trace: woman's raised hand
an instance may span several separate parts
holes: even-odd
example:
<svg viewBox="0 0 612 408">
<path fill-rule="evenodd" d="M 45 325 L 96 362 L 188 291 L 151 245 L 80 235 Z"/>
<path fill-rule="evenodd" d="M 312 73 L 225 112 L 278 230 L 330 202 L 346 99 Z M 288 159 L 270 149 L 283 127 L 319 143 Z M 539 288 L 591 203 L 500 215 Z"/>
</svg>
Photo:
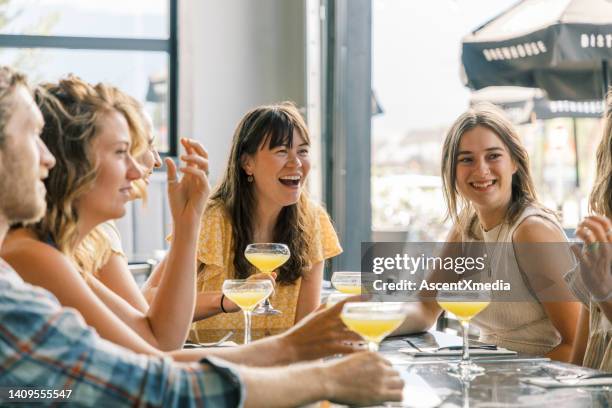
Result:
<svg viewBox="0 0 612 408">
<path fill-rule="evenodd" d="M 171 159 L 166 158 L 168 187 L 168 193 L 171 212 L 174 220 L 181 220 L 198 223 L 204 208 L 210 192 L 210 186 L 208 178 L 208 153 L 200 143 L 191 139 L 182 138 L 181 143 L 185 149 L 185 153 L 179 157 L 186 165 L 178 169 L 183 175 L 179 180 L 176 166 Z"/>
<path fill-rule="evenodd" d="M 602 300 L 608 298 L 612 293 L 612 223 L 608 218 L 594 215 L 586 217 L 579 225 L 576 230 L 576 235 L 586 244 L 582 252 L 574 248 L 574 252 L 580 261 L 580 271 L 581 277 L 585 285 L 595 300 L 599 299 Z"/>
</svg>

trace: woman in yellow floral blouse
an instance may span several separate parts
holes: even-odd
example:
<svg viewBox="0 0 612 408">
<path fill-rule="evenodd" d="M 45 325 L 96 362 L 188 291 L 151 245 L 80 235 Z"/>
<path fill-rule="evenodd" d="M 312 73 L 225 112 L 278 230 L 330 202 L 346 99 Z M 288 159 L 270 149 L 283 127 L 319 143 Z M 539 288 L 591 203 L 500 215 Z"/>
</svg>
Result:
<svg viewBox="0 0 612 408">
<path fill-rule="evenodd" d="M 284 103 L 279 105 L 258 107 L 245 115 L 235 130 L 228 165 L 221 183 L 211 197 L 201 223 L 198 252 L 198 296 L 191 339 L 199 342 L 217 340 L 230 330 L 243 330 L 244 321 L 238 307 L 220 293 L 224 279 L 247 278 L 256 274 L 255 270 L 243 256 L 247 244 L 262 242 L 279 242 L 289 246 L 292 256 L 276 273 L 276 288 L 270 302 L 283 313 L 279 315 L 253 316 L 252 327 L 253 339 L 284 331 L 319 306 L 324 260 L 337 255 L 342 251 L 326 210 L 306 197 L 305 184 L 310 168 L 310 137 L 305 123 L 294 104 Z"/>
</svg>

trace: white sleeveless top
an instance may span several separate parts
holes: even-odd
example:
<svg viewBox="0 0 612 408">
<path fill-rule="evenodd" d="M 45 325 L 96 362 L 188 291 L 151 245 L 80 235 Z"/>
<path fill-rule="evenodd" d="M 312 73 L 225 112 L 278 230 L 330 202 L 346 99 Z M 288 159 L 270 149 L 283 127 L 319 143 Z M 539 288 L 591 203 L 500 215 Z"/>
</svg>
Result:
<svg viewBox="0 0 612 408">
<path fill-rule="evenodd" d="M 612 372 L 612 324 L 598 307 L 597 303 L 591 301 L 590 293 L 583 281 L 578 268 L 568 272 L 564 277 L 568 285 L 574 294 L 589 310 L 589 335 L 584 357 L 583 362 L 584 366 L 608 372 Z"/>
<path fill-rule="evenodd" d="M 548 317 L 542 304 L 535 296 L 527 278 L 518 265 L 513 245 L 495 246 L 495 253 L 490 260 L 490 267 L 493 280 L 500 279 L 511 284 L 512 292 L 521 291 L 521 299 L 529 299 L 524 301 L 509 302 L 501 301 L 493 302 L 482 312 L 473 318 L 472 322 L 480 329 L 480 341 L 493 344 L 522 353 L 534 355 L 544 355 L 560 344 L 561 336 Z M 503 242 L 512 243 L 512 238 L 515 230 L 526 218 L 534 216 L 541 217 L 553 223 L 565 235 L 562 228 L 554 216 L 536 207 L 527 207 L 512 225 L 503 223 L 489 231 L 482 230 L 483 242 Z"/>
</svg>

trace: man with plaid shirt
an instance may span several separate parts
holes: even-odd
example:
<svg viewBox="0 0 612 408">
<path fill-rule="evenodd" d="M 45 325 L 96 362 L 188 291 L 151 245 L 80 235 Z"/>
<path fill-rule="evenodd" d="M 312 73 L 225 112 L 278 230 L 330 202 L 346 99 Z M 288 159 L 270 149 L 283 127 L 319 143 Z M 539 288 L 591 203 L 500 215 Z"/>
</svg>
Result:
<svg viewBox="0 0 612 408">
<path fill-rule="evenodd" d="M 42 289 L 26 284 L 10 266 L 0 258 L 0 404 L 25 401 L 47 405 L 62 403 L 79 406 L 146 406 L 181 407 L 196 406 L 219 407 L 252 406 L 278 407 L 300 405 L 324 399 L 353 404 L 372 404 L 401 399 L 403 382 L 386 361 L 374 353 L 362 352 L 329 362 L 302 363 L 279 367 L 265 367 L 318 358 L 334 352 L 350 351 L 346 345 L 329 346 L 339 339 L 339 306 L 312 315 L 287 333 L 239 347 L 209 350 L 183 350 L 151 356 L 138 354 L 100 338 L 76 311 L 61 306 L 53 295 Z M 24 76 L 7 67 L 0 67 L 0 246 L 11 224 L 38 220 L 45 212 L 45 188 L 42 182 L 55 160 L 39 137 L 44 122 L 26 84 Z"/>
</svg>

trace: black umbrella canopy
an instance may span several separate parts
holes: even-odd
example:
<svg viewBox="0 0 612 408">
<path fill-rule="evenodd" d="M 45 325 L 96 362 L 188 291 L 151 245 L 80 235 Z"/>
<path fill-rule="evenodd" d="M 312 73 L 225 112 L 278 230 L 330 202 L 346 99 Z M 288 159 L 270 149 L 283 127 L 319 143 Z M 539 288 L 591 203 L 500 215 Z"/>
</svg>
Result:
<svg viewBox="0 0 612 408">
<path fill-rule="evenodd" d="M 504 86 L 498 87 L 489 87 L 473 92 L 470 97 L 470 106 L 483 102 L 490 102 L 501 108 L 515 125 L 528 123 L 535 119 L 543 120 L 557 118 L 601 118 L 605 108 L 605 103 L 601 100 L 570 101 L 564 100 L 550 101 L 541 89 Z"/>
<path fill-rule="evenodd" d="M 489 86 L 519 86 L 544 89 L 551 100 L 590 100 L 602 98 L 609 83 L 610 71 L 608 60 L 612 60 L 612 0 L 523 0 L 466 36 L 462 42 L 462 61 L 466 85 L 473 89 L 480 89 Z"/>
</svg>

